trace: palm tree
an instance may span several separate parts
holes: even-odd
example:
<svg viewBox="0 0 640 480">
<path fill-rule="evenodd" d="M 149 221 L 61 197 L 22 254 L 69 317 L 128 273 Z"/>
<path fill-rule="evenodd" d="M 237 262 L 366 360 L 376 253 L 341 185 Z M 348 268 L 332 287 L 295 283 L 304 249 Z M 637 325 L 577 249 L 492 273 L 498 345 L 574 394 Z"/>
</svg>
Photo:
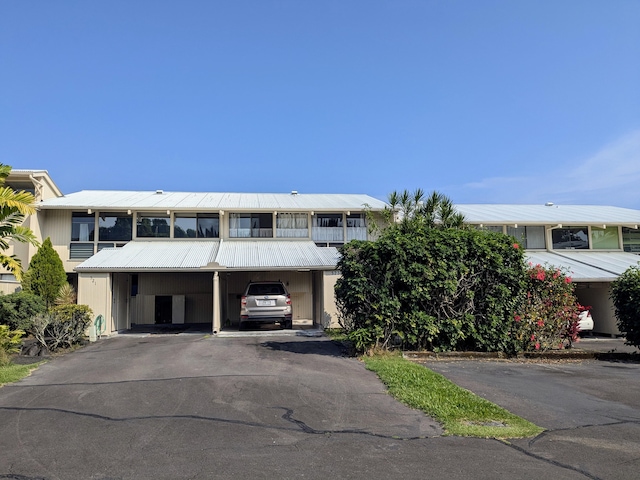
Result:
<svg viewBox="0 0 640 480">
<path fill-rule="evenodd" d="M 22 280 L 22 261 L 14 255 L 9 255 L 5 253 L 10 247 L 11 242 L 16 242 L 28 243 L 38 246 L 38 241 L 30 229 L 22 225 L 27 216 L 35 213 L 35 199 L 31 193 L 23 191 L 15 192 L 9 187 L 4 186 L 5 181 L 11 171 L 11 167 L 0 163 L 0 264 L 11 272 L 18 280 Z"/>
<path fill-rule="evenodd" d="M 401 192 L 393 191 L 388 197 L 389 206 L 386 210 L 386 216 L 393 223 L 398 223 L 405 228 L 411 225 L 415 226 L 419 225 L 429 228 L 464 228 L 465 217 L 456 211 L 454 206 L 450 199 L 444 195 L 435 191 L 425 199 L 425 194 L 422 189 L 418 189 L 411 193 L 407 190 Z"/>
</svg>

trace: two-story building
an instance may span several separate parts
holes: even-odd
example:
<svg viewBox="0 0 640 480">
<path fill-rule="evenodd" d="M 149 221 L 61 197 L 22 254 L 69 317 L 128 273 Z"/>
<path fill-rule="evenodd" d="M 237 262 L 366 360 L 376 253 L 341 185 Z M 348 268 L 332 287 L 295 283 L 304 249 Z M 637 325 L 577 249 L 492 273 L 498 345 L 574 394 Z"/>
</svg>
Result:
<svg viewBox="0 0 640 480">
<path fill-rule="evenodd" d="M 44 170 L 13 170 L 6 183 L 15 189 L 31 191 L 35 196 L 39 212 L 25 221 L 41 240 L 49 236 L 78 295 L 78 300 L 106 319 L 106 333 L 126 330 L 135 325 L 198 323 L 211 325 L 214 332 L 237 325 L 242 292 L 249 281 L 280 280 L 288 286 L 294 307 L 294 322 L 338 327 L 334 293 L 339 255 L 337 247 L 353 239 L 371 239 L 366 211 L 377 217 L 387 204 L 365 194 L 234 193 L 146 191 L 82 191 L 64 196 Z M 520 240 L 530 262 L 561 267 L 573 277 L 579 302 L 592 307 L 596 333 L 618 334 L 610 294 L 610 283 L 640 259 L 640 210 L 604 206 L 456 204 L 468 223 L 479 228 L 503 232 Z M 11 274 L 0 275 L 0 292 L 9 293 L 20 287 Z M 19 243 L 14 251 L 26 266 L 37 249 Z"/>
<path fill-rule="evenodd" d="M 606 206 L 580 205 L 556 205 L 548 203 L 537 205 L 502 205 L 498 204 L 456 205 L 456 209 L 465 216 L 467 222 L 479 228 L 501 232 L 517 238 L 526 249 L 526 256 L 532 264 L 550 265 L 564 269 L 572 278 L 576 285 L 576 294 L 580 303 L 591 307 L 594 320 L 594 332 L 612 335 L 620 334 L 617 328 L 613 305 L 609 297 L 611 282 L 631 266 L 637 266 L 640 259 L 640 210 Z"/>
<path fill-rule="evenodd" d="M 294 308 L 294 323 L 303 321 L 325 326 L 337 325 L 337 315 L 333 293 L 338 274 L 335 269 L 339 258 L 337 247 L 351 240 L 369 238 L 366 210 L 376 213 L 385 208 L 385 203 L 370 196 L 357 194 L 241 193 L 212 193 L 153 191 L 84 191 L 63 195 L 55 188 L 53 195 L 37 196 L 38 214 L 30 221 L 40 239 L 49 237 L 62 260 L 70 281 L 77 289 L 79 303 L 90 305 L 95 315 L 105 317 L 107 333 L 129 329 L 134 325 L 157 324 L 210 324 L 214 332 L 238 324 L 240 297 L 249 281 L 278 280 L 284 282 L 291 295 Z M 34 190 L 14 182 L 14 171 L 7 185 L 27 190 Z M 26 266 L 34 251 L 21 255 Z"/>
</svg>

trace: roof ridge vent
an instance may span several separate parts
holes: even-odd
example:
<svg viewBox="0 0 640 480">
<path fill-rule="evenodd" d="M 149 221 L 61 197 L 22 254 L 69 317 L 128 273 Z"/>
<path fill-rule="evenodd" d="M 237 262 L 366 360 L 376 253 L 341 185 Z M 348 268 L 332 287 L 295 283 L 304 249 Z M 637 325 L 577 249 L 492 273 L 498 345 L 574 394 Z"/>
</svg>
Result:
<svg viewBox="0 0 640 480">
<path fill-rule="evenodd" d="M 551 207 L 554 206 L 554 203 L 552 202 L 547 202 L 546 201 L 545 206 Z"/>
<path fill-rule="evenodd" d="M 154 193 L 159 194 L 160 194 L 160 195 L 164 193 L 164 191 L 160 189 L 159 189 Z"/>
</svg>

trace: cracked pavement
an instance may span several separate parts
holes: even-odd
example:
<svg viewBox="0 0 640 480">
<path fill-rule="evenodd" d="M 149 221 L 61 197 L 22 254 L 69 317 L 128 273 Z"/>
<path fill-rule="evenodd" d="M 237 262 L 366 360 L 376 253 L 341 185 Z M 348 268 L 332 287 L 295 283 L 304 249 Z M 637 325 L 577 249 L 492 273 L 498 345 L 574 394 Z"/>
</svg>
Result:
<svg viewBox="0 0 640 480">
<path fill-rule="evenodd" d="M 630 370 L 610 369 L 611 374 L 624 373 L 635 397 L 620 403 L 604 378 L 589 385 L 594 391 L 608 391 L 609 399 L 587 395 L 592 413 L 565 415 L 560 407 L 547 411 L 541 407 L 524 413 L 503 405 L 551 430 L 539 437 L 507 443 L 493 440 L 442 436 L 441 426 L 425 415 L 401 405 L 388 395 L 376 376 L 355 359 L 342 357 L 340 348 L 327 338 L 291 337 L 216 338 L 202 335 L 151 335 L 144 337 L 120 335 L 50 361 L 21 382 L 0 388 L 0 479 L 44 479 L 303 478 L 413 478 L 490 479 L 535 478 L 551 474 L 557 479 L 598 478 L 636 478 L 624 475 L 638 471 L 638 365 L 629 365 Z M 486 362 L 436 364 L 450 375 L 461 370 L 482 387 L 477 367 Z M 511 401 L 506 393 L 496 395 L 500 400 L 526 409 L 525 396 L 517 396 Z M 583 392 L 570 393 L 566 403 L 571 411 Z M 490 377 L 484 392 L 491 396 L 496 383 Z M 614 469 L 608 464 L 623 458 L 627 463 Z M 612 413 L 610 403 L 618 402 L 618 408 Z"/>
</svg>

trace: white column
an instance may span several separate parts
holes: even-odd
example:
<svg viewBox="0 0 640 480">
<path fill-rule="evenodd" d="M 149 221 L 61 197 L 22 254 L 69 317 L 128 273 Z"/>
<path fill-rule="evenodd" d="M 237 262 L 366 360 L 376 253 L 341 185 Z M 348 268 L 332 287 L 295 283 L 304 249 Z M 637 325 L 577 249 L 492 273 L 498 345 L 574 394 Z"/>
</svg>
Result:
<svg viewBox="0 0 640 480">
<path fill-rule="evenodd" d="M 220 287 L 219 274 L 216 270 L 213 277 L 213 328 L 212 326 L 213 333 L 218 333 L 221 328 L 221 320 L 220 297 Z"/>
</svg>

